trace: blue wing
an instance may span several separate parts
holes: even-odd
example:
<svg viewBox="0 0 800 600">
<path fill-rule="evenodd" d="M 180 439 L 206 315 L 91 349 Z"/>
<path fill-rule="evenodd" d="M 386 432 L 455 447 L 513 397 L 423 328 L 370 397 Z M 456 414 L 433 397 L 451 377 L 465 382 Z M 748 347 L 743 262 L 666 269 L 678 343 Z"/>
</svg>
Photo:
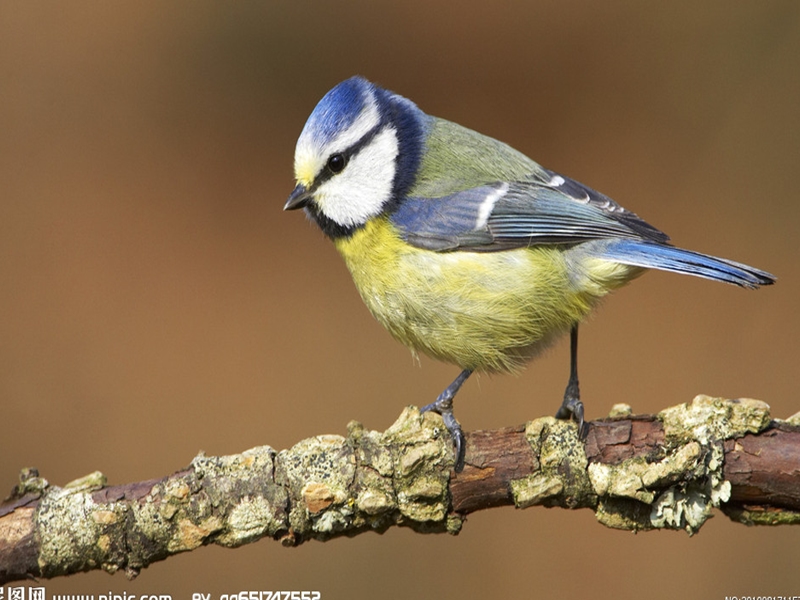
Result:
<svg viewBox="0 0 800 600">
<path fill-rule="evenodd" d="M 617 204 L 609 198 L 574 181 L 545 170 L 544 176 L 518 182 L 499 182 L 480 186 L 435 198 L 408 197 L 390 217 L 408 243 L 418 247 L 436 251 L 497 251 L 548 244 L 581 244 L 580 251 L 591 256 L 630 265 L 698 276 L 750 288 L 771 284 L 776 280 L 771 274 L 740 263 L 673 247 L 668 244 L 668 236 Z"/>
<path fill-rule="evenodd" d="M 545 244 L 569 244 L 598 239 L 615 238 L 643 239 L 661 243 L 668 242 L 668 236 L 647 223 L 609 198 L 575 181 L 548 171 L 524 181 L 491 183 L 436 198 L 407 197 L 390 217 L 408 243 L 419 247 L 439 251 L 463 250 L 476 251 L 494 251 Z"/>
</svg>

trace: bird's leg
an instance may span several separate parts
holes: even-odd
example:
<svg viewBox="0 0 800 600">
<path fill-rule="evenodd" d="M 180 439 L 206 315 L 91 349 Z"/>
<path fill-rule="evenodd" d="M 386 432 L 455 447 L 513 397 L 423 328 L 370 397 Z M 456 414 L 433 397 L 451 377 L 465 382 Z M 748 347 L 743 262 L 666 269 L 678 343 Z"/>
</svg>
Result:
<svg viewBox="0 0 800 600">
<path fill-rule="evenodd" d="M 460 472 L 464 469 L 465 446 L 464 435 L 460 425 L 453 415 L 453 399 L 462 385 L 473 372 L 469 369 L 464 369 L 456 378 L 438 397 L 436 401 L 423 407 L 420 412 L 432 411 L 441 415 L 445 425 L 451 436 L 454 444 L 455 452 L 455 472 Z"/>
<path fill-rule="evenodd" d="M 562 404 L 555 416 L 559 419 L 573 419 L 578 425 L 578 429 L 579 439 L 584 440 L 588 432 L 588 427 L 584 420 L 584 407 L 580 397 L 580 393 L 577 366 L 578 334 L 578 324 L 574 324 L 571 329 L 570 336 L 570 374 L 568 383 L 564 395 Z"/>
</svg>

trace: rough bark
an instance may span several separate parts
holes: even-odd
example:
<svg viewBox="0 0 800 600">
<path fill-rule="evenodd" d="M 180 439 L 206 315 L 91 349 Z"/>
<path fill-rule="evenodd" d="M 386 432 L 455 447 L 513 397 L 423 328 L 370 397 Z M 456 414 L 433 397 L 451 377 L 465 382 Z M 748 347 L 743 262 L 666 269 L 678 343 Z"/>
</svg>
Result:
<svg viewBox="0 0 800 600">
<path fill-rule="evenodd" d="M 210 543 L 234 547 L 269 536 L 287 546 L 400 525 L 422 532 L 458 532 L 467 513 L 508 504 L 521 508 L 537 505 L 592 509 L 602 525 L 634 531 L 665 528 L 696 532 L 716 506 L 736 521 L 748 524 L 791 524 L 800 522 L 800 428 L 792 421 L 771 421 L 767 404 L 753 400 L 724 400 L 699 396 L 689 403 L 670 408 L 656 415 L 632 416 L 626 407 L 618 407 L 609 418 L 591 423 L 585 444 L 578 441 L 574 424 L 543 417 L 522 426 L 467 433 L 466 467 L 460 474 L 452 472 L 452 446 L 439 418 L 410 406 L 386 432 L 369 431 L 351 422 L 347 436 L 316 436 L 278 453 L 267 445 L 226 457 L 197 456 L 188 467 L 164 478 L 109 487 L 101 473 L 94 473 L 63 487 L 52 486 L 33 469 L 24 470 L 11 496 L 0 507 L 0 583 L 31 577 L 47 578 L 100 568 L 113 573 L 121 569 L 131 578 L 152 562 Z"/>
</svg>

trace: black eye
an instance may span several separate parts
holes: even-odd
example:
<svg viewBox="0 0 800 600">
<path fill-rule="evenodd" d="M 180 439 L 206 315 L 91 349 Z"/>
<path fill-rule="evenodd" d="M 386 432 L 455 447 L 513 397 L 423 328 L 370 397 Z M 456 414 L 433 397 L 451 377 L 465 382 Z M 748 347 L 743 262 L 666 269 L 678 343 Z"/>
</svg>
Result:
<svg viewBox="0 0 800 600">
<path fill-rule="evenodd" d="M 328 169 L 335 174 L 339 173 L 345 168 L 346 164 L 346 159 L 344 155 L 339 153 L 337 153 L 330 156 L 328 160 L 327 165 Z"/>
</svg>

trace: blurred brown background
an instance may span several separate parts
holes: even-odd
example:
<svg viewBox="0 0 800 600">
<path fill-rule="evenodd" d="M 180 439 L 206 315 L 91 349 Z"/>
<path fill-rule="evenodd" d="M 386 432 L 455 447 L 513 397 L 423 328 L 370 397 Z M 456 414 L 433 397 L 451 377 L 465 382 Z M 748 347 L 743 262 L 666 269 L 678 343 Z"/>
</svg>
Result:
<svg viewBox="0 0 800 600">
<path fill-rule="evenodd" d="M 763 398 L 780 418 L 799 411 L 796 350 L 800 324 L 796 226 L 800 219 L 800 4 L 793 2 L 442 2 L 293 2 L 2 2 L 0 15 L 0 489 L 11 489 L 22 466 L 34 466 L 59 485 L 99 468 L 114 484 L 161 476 L 186 465 L 199 450 L 222 455 L 265 443 L 281 449 L 313 434 L 342 433 L 351 418 L 382 431 L 407 404 L 429 403 L 458 370 L 423 358 L 420 366 L 369 317 L 332 245 L 300 215 L 280 210 L 291 187 L 294 142 L 314 104 L 335 83 L 358 72 L 411 98 L 425 110 L 505 140 L 542 163 L 604 192 L 670 234 L 678 245 L 747 262 L 778 274 L 778 286 L 755 292 L 664 273 L 651 273 L 611 298 L 582 330 L 581 377 L 589 417 L 598 419 L 617 401 L 649 413 L 701 394 Z M 458 597 L 722 598 L 726 595 L 800 594 L 797 566 L 800 528 L 748 529 L 717 515 L 694 539 L 676 531 L 635 535 L 603 529 L 588 511 L 498 509 L 472 515 L 459 537 L 418 535 L 404 529 L 288 549 L 267 540 L 234 551 L 209 547 L 154 565 L 133 582 L 99 572 L 46 583 L 48 593 L 168 593 L 177 599 L 254 589 L 320 590 L 324 599 Z M 566 380 L 569 359 L 563 342 L 519 377 L 485 377 L 469 382 L 458 398 L 458 416 L 467 429 L 500 427 L 556 411 Z"/>
</svg>

